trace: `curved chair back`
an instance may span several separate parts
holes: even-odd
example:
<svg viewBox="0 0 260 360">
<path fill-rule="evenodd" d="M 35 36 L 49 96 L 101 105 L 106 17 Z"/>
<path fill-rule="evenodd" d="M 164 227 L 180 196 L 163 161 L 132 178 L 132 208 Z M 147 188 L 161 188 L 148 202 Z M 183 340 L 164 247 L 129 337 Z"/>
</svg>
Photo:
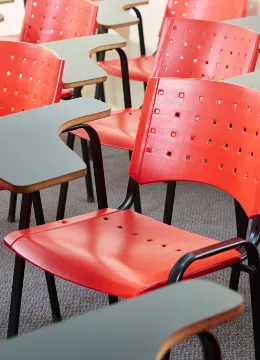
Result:
<svg viewBox="0 0 260 360">
<path fill-rule="evenodd" d="M 1 62 L 0 71 L 0 89 L 1 93 L 0 100 L 0 116 L 8 115 L 14 113 L 58 102 L 60 99 L 62 88 L 62 78 L 64 61 L 60 58 L 52 51 L 39 45 L 8 41 L 0 41 Z"/>
<path fill-rule="evenodd" d="M 34 43 L 40 43 L 66 39 L 76 37 L 92 35 L 96 34 L 97 24 L 97 15 L 98 7 L 89 1 L 87 0 L 58 0 L 54 1 L 46 0 L 27 0 L 25 14 L 19 41 Z"/>
<path fill-rule="evenodd" d="M 162 78 L 150 78 L 145 96 L 138 132 L 129 171 L 130 176 L 141 184 L 163 181 L 193 181 L 213 185 L 225 191 L 237 199 L 250 218 L 260 213 L 260 92 L 247 88 L 220 82 L 184 79 Z"/>
<path fill-rule="evenodd" d="M 246 28 L 224 23 L 201 20 L 167 18 L 164 29 L 156 55 L 153 76 L 164 77 L 176 77 L 220 80 L 231 77 L 254 71 L 258 56 L 259 41 L 260 37 L 259 34 Z"/>
</svg>

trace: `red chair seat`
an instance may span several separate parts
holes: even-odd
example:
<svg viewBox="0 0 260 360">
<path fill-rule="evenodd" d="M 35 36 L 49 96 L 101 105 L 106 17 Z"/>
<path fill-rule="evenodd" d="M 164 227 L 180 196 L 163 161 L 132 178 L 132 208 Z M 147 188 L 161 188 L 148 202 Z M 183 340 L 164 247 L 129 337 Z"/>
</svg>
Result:
<svg viewBox="0 0 260 360">
<path fill-rule="evenodd" d="M 121 297 L 129 298 L 166 284 L 170 271 L 178 259 L 190 251 L 217 243 L 217 241 L 188 232 L 162 223 L 129 210 L 125 211 L 120 211 L 113 209 L 104 209 L 99 211 L 44 225 L 14 232 L 6 237 L 4 241 L 6 245 L 19 255 L 33 264 L 59 277 L 88 288 Z M 234 264 L 240 262 L 240 253 L 234 249 L 206 259 L 195 262 L 186 272 L 185 278 L 191 278 L 198 277 Z"/>
<path fill-rule="evenodd" d="M 152 74 L 154 63 L 154 56 L 141 56 L 137 58 L 128 58 L 129 74 L 129 79 L 136 81 L 147 82 L 149 78 Z M 120 60 L 107 60 L 102 62 L 98 62 L 98 65 L 102 67 L 107 74 L 117 77 L 121 77 L 121 67 Z"/>
<path fill-rule="evenodd" d="M 61 98 L 61 99 L 70 98 L 73 94 L 73 89 L 62 89 Z"/>
<path fill-rule="evenodd" d="M 89 125 L 94 128 L 98 133 L 100 138 L 101 144 L 121 149 L 129 150 L 133 150 L 134 146 L 141 113 L 141 109 L 127 109 L 113 112 L 111 116 L 100 120 L 92 121 Z M 83 128 L 78 130 L 72 132 L 72 133 L 84 139 L 89 140 L 87 132 Z"/>
</svg>

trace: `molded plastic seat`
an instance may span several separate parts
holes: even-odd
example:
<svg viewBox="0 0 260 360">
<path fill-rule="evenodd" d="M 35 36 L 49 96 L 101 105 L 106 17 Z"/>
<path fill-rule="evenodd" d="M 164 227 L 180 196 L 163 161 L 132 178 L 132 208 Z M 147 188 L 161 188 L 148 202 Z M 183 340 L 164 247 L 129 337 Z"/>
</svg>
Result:
<svg viewBox="0 0 260 360">
<path fill-rule="evenodd" d="M 142 56 L 135 58 L 128 58 L 129 74 L 129 79 L 136 81 L 147 82 L 149 77 L 151 76 L 154 65 L 154 56 Z M 121 77 L 121 65 L 120 60 L 115 59 L 117 60 L 113 60 L 101 61 L 97 63 L 101 66 L 107 74 L 117 77 Z"/>
<path fill-rule="evenodd" d="M 128 150 L 133 150 L 134 146 L 141 113 L 141 109 L 126 109 L 122 111 L 116 111 L 112 112 L 112 115 L 104 119 L 101 119 L 96 121 L 92 121 L 90 125 L 98 132 L 100 140 L 103 145 L 112 146 L 116 148 Z M 88 134 L 84 129 L 80 129 L 72 132 L 73 134 L 82 138 L 86 140 L 89 140 Z"/>
<path fill-rule="evenodd" d="M 113 209 L 106 209 L 96 212 L 16 232 L 7 236 L 4 243 L 18 254 L 33 264 L 55 275 L 80 285 L 117 296 L 129 298 L 166 284 L 170 272 L 176 261 L 186 253 L 210 245 L 217 243 L 217 241 L 169 226 L 129 210 L 125 211 L 120 211 Z M 240 253 L 234 249 L 207 259 L 196 262 L 186 271 L 185 278 L 191 278 L 200 276 L 240 262 Z"/>
<path fill-rule="evenodd" d="M 258 55 L 259 39 L 259 35 L 250 30 L 226 24 L 200 20 L 186 20 L 169 18 L 166 22 L 165 26 L 154 62 L 154 67 L 151 71 L 154 76 L 169 77 L 198 78 L 214 80 L 220 80 L 245 73 L 254 71 Z M 141 109 L 127 109 L 125 110 L 113 112 L 110 117 L 100 120 L 91 122 L 91 126 L 95 128 L 99 135 L 102 144 L 105 145 L 127 150 L 133 150 L 137 130 L 141 113 Z M 88 140 L 87 132 L 82 129 L 73 132 L 75 135 Z M 142 72 L 142 67 L 138 68 L 136 61 L 136 70 L 135 75 L 141 76 Z M 148 73 L 143 72 L 144 76 L 141 81 L 147 81 Z M 152 61 L 147 60 L 148 65 L 152 67 Z"/>
</svg>

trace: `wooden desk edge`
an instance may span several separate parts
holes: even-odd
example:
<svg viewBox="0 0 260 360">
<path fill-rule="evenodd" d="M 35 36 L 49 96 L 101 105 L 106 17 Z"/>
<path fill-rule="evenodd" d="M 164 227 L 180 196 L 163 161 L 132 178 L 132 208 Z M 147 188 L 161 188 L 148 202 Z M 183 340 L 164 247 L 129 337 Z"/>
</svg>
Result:
<svg viewBox="0 0 260 360">
<path fill-rule="evenodd" d="M 183 340 L 187 338 L 200 333 L 216 326 L 221 325 L 236 318 L 244 312 L 244 305 L 243 303 L 232 309 L 209 318 L 203 320 L 190 326 L 186 327 L 175 333 L 165 340 L 159 349 L 156 355 L 155 360 L 162 360 L 167 352 L 174 346 L 181 342 Z"/>
<path fill-rule="evenodd" d="M 87 168 L 81 170 L 52 179 L 41 182 L 35 184 L 23 186 L 16 186 L 7 182 L 0 178 L 0 183 L 5 189 L 15 193 L 21 194 L 30 193 L 57 185 L 66 182 L 80 178 L 85 176 L 87 172 Z M 97 113 L 88 115 L 71 120 L 65 123 L 59 128 L 57 136 L 65 130 L 73 126 L 100 119 L 109 116 L 111 113 L 111 109 Z M 63 145 L 66 146 L 66 144 Z"/>
<path fill-rule="evenodd" d="M 130 26 L 139 24 L 139 22 L 140 22 L 138 18 L 135 18 L 137 19 L 130 22 L 117 24 L 107 25 L 105 25 L 98 23 L 98 27 L 106 30 L 113 29 L 117 29 L 125 27 L 129 27 Z M 133 17 L 134 19 L 134 16 Z"/>
<path fill-rule="evenodd" d="M 128 10 L 138 6 L 147 5 L 149 4 L 149 0 L 145 1 L 141 1 L 131 5 L 132 4 L 126 5 L 122 8 L 125 10 Z"/>
</svg>

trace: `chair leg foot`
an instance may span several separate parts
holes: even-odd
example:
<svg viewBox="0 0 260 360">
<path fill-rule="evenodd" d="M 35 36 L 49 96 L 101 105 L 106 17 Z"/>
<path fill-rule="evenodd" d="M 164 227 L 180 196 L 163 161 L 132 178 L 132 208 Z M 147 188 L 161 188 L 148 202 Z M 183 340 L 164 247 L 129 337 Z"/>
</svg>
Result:
<svg viewBox="0 0 260 360">
<path fill-rule="evenodd" d="M 9 208 L 8 215 L 8 222 L 14 223 L 15 221 L 16 208 L 17 200 L 17 194 L 15 193 L 11 193 L 10 196 Z"/>
<path fill-rule="evenodd" d="M 7 337 L 8 338 L 14 337 L 14 336 L 18 335 L 19 322 L 21 305 L 23 285 L 25 265 L 25 260 L 20 257 L 17 254 L 15 257 L 15 262 L 13 278 L 13 283 L 12 287 L 11 300 L 9 318 Z"/>
<path fill-rule="evenodd" d="M 112 295 L 108 295 L 109 305 L 111 305 L 117 303 L 118 303 L 118 297 Z"/>
</svg>

